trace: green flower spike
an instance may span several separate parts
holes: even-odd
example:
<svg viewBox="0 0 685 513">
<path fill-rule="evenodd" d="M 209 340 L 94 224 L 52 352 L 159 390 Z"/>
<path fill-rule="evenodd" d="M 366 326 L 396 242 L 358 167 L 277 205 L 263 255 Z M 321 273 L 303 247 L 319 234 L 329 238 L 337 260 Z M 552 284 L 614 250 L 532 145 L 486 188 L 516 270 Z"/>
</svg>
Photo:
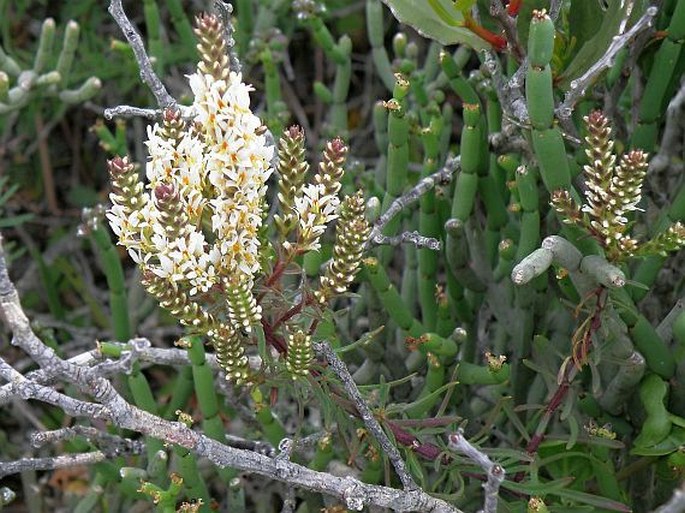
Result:
<svg viewBox="0 0 685 513">
<path fill-rule="evenodd" d="M 294 211 L 295 205 L 295 199 L 301 195 L 304 183 L 309 166 L 305 159 L 305 141 L 304 132 L 299 126 L 293 125 L 285 131 L 279 142 L 278 157 L 278 172 L 279 176 L 278 191 L 278 198 L 280 205 L 280 213 L 274 216 L 275 225 L 281 237 L 285 239 L 297 224 L 297 217 Z"/>
<path fill-rule="evenodd" d="M 352 282 L 360 267 L 364 246 L 370 232 L 370 226 L 365 216 L 365 203 L 360 190 L 355 195 L 346 197 L 341 206 L 334 246 L 334 255 L 320 279 L 320 288 L 314 295 L 322 307 L 335 295 L 344 293 Z"/>
<path fill-rule="evenodd" d="M 311 336 L 300 330 L 296 332 L 288 335 L 288 350 L 286 360 L 286 368 L 292 375 L 294 380 L 300 377 L 306 377 L 309 373 L 310 365 L 314 358 L 314 354 L 311 342 Z"/>
<path fill-rule="evenodd" d="M 622 156 L 618 164 L 614 152 L 614 142 L 611 138 L 611 129 L 607 118 L 599 111 L 594 111 L 584 118 L 587 126 L 588 134 L 585 138 L 587 156 L 590 162 L 583 167 L 586 180 L 585 205 L 578 206 L 567 190 L 557 190 L 552 195 L 551 204 L 566 223 L 582 226 L 596 238 L 605 249 L 608 260 L 614 262 L 632 256 L 664 255 L 668 252 L 680 249 L 685 243 L 685 227 L 679 222 L 672 225 L 664 232 L 658 235 L 651 241 L 641 244 L 628 233 L 631 213 L 640 210 L 638 206 L 641 199 L 642 187 L 648 166 L 647 154 L 641 150 L 631 150 Z"/>
</svg>

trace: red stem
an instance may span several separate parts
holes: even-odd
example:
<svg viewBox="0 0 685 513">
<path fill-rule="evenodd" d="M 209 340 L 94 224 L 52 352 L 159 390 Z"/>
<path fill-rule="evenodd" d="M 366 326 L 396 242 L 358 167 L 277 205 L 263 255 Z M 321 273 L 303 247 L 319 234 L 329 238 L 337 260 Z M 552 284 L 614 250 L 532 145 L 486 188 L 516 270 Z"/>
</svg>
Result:
<svg viewBox="0 0 685 513">
<path fill-rule="evenodd" d="M 522 5 L 522 0 L 511 0 L 508 5 L 507 7 L 507 11 L 508 15 L 513 17 L 517 16 Z"/>
<path fill-rule="evenodd" d="M 545 408 L 541 422 L 549 422 L 556 411 L 562 404 L 570 388 L 571 383 L 574 377 L 581 368 L 585 360 L 578 362 L 575 357 L 576 350 L 572 347 L 574 365 L 568 364 L 566 366 L 562 380 L 552 397 Z M 586 357 L 592 345 L 592 334 L 601 328 L 601 315 L 606 303 L 606 295 L 603 299 L 604 288 L 600 286 L 595 293 L 597 296 L 597 303 L 594 310 L 589 328 L 583 337 L 582 345 L 585 346 L 581 350 Z M 545 431 L 532 435 L 525 451 L 529 454 L 536 453 L 545 436 Z M 522 471 L 515 475 L 515 481 L 521 481 L 525 475 Z"/>
<path fill-rule="evenodd" d="M 502 51 L 507 48 L 507 41 L 503 36 L 496 34 L 477 24 L 471 15 L 465 12 L 464 17 L 464 26 L 492 45 L 495 50 Z"/>
</svg>

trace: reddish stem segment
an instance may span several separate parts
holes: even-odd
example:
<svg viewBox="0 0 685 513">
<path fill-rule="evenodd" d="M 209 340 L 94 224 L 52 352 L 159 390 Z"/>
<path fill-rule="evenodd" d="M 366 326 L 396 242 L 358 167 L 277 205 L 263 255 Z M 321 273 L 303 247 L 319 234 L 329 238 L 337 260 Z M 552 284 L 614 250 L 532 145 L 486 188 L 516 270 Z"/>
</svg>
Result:
<svg viewBox="0 0 685 513">
<path fill-rule="evenodd" d="M 573 365 L 570 361 L 564 368 L 562 378 L 555 392 L 546 406 L 536 432 L 531 438 L 526 448 L 527 454 L 535 454 L 545 437 L 546 429 L 554 414 L 562 404 L 570 388 L 572 382 L 585 363 L 592 345 L 592 335 L 601 328 L 601 315 L 606 304 L 606 290 L 601 286 L 593 293 L 598 297 L 587 331 L 583 333 L 580 348 L 572 347 L 572 357 Z M 514 481 L 521 481 L 525 474 L 520 471 L 515 477 Z M 578 359 L 580 354 L 583 359 Z"/>
<path fill-rule="evenodd" d="M 477 24 L 471 15 L 467 13 L 464 13 L 464 26 L 480 37 L 492 45 L 495 50 L 502 51 L 507 48 L 507 41 L 503 36 L 496 34 Z"/>
<path fill-rule="evenodd" d="M 514 17 L 518 14 L 523 2 L 522 0 L 511 0 L 508 5 L 507 7 L 507 11 L 508 15 Z"/>
</svg>

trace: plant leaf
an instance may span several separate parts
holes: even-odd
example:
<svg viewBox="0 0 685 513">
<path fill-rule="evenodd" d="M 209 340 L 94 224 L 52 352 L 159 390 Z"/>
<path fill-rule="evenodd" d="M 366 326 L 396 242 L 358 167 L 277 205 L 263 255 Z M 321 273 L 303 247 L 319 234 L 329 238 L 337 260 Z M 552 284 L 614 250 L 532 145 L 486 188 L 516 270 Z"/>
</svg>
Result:
<svg viewBox="0 0 685 513">
<path fill-rule="evenodd" d="M 435 40 L 444 45 L 464 44 L 476 50 L 489 49 L 489 44 L 469 30 L 461 26 L 464 20 L 463 15 L 455 9 L 453 3 L 449 0 L 382 0 L 390 9 L 393 15 L 401 22 L 412 27 L 424 37 Z"/>
<path fill-rule="evenodd" d="M 472 7 L 476 2 L 476 0 L 453 0 L 453 4 L 455 9 L 463 13 L 463 12 L 471 9 Z"/>
<path fill-rule="evenodd" d="M 580 491 L 568 489 L 562 489 L 551 493 L 563 498 L 605 509 L 616 511 L 629 513 L 631 510 L 628 506 L 620 502 Z"/>
<path fill-rule="evenodd" d="M 628 31 L 635 22 L 645 11 L 646 5 L 644 0 L 638 0 L 633 3 L 611 0 L 606 11 L 603 15 L 603 19 L 601 25 L 593 37 L 584 42 L 575 57 L 559 77 L 559 86 L 563 89 L 568 89 L 573 80 L 583 75 L 607 50 L 613 39 L 619 32 L 619 28 L 624 19 L 628 19 L 623 31 Z M 580 0 L 584 4 L 594 3 L 587 0 Z M 579 0 L 575 0 L 575 5 Z"/>
</svg>

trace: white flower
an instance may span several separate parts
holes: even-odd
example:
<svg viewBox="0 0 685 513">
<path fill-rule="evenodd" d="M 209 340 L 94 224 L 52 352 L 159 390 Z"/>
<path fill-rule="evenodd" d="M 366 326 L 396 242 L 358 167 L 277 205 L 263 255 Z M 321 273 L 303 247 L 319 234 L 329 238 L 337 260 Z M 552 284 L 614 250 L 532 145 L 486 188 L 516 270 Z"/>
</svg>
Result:
<svg viewBox="0 0 685 513">
<path fill-rule="evenodd" d="M 298 246 L 300 251 L 316 250 L 320 248 L 319 239 L 324 232 L 328 223 L 338 217 L 336 212 L 339 205 L 339 201 L 338 196 L 327 194 L 325 188 L 322 184 L 307 184 L 302 190 L 302 195 L 293 199 L 295 203 L 294 207 L 299 223 L 299 235 Z"/>
</svg>

